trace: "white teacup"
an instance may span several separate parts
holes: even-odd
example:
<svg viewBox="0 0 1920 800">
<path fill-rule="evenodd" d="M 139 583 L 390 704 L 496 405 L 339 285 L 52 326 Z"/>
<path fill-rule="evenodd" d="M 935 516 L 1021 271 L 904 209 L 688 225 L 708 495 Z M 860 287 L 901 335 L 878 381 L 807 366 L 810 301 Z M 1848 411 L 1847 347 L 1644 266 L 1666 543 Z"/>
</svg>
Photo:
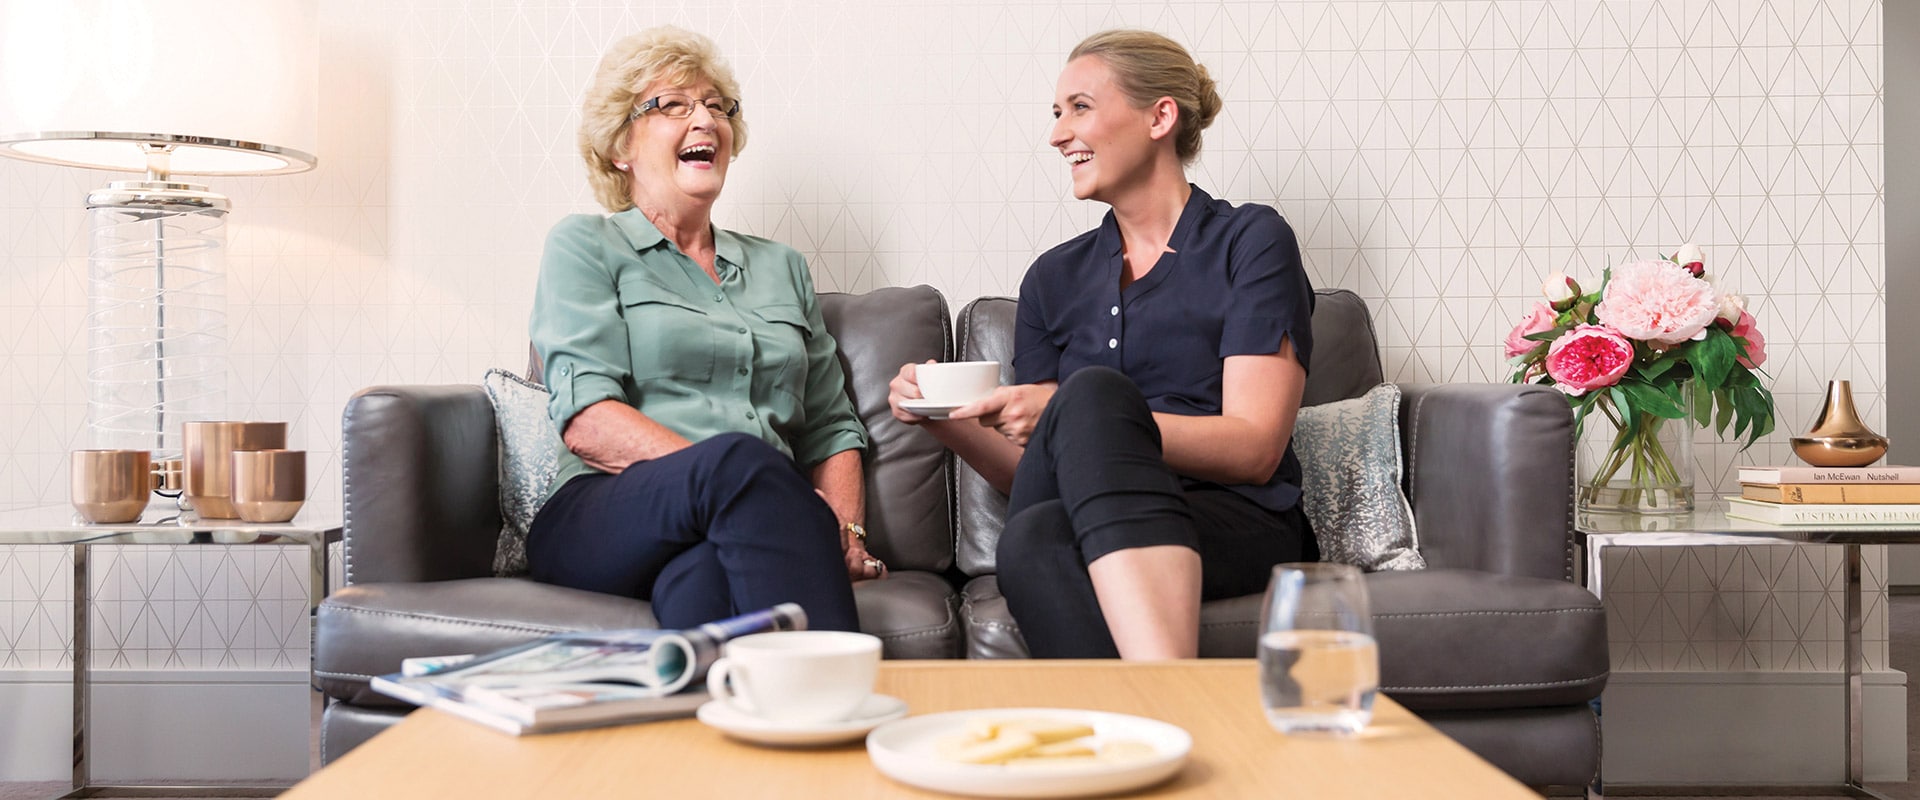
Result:
<svg viewBox="0 0 1920 800">
<path fill-rule="evenodd" d="M 715 663 L 706 677 L 710 694 L 738 711 L 773 722 L 793 724 L 816 724 L 846 720 L 872 692 L 881 652 L 880 639 L 863 633 L 828 631 L 789 631 L 749 635 L 725 643 L 724 657 Z"/>
<path fill-rule="evenodd" d="M 915 370 L 915 376 L 923 397 L 928 402 L 943 404 L 966 404 L 985 397 L 999 385 L 1000 363 L 996 361 L 968 361 L 919 364 Z"/>
</svg>

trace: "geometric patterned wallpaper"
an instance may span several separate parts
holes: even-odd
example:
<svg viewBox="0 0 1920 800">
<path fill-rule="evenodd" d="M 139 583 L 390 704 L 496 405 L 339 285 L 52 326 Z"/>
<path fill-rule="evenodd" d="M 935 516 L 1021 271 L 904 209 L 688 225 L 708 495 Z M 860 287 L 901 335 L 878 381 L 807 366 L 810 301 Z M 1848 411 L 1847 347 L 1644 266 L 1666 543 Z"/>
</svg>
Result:
<svg viewBox="0 0 1920 800">
<path fill-rule="evenodd" d="M 1612 666 L 1615 671 L 1835 671 L 1844 669 L 1844 562 L 1833 547 L 1770 546 L 1678 547 L 1612 547 L 1603 552 L 1604 586 Z M 1867 547 L 1862 550 L 1863 654 L 1867 671 L 1890 669 L 1886 594 L 1886 547 Z"/>
<path fill-rule="evenodd" d="M 257 546 L 91 545 L 89 551 L 91 664 L 98 669 L 304 669 L 309 659 L 309 548 L 304 546 Z M 62 545 L 0 546 L 0 669 L 71 669 L 72 605 L 71 548 Z"/>
<path fill-rule="evenodd" d="M 1090 32 L 1125 25 L 1162 30 L 1186 44 L 1213 72 L 1227 101 L 1190 175 L 1217 197 L 1274 204 L 1295 228 L 1314 284 L 1356 290 L 1373 308 L 1390 378 L 1408 381 L 1504 380 L 1500 341 L 1551 270 L 1594 281 L 1603 267 L 1701 242 L 1718 279 L 1746 294 L 1767 338 L 1780 432 L 1745 453 L 1702 436 L 1695 451 L 1701 487 L 1726 491 L 1737 463 L 1784 463 L 1787 437 L 1812 421 L 1827 379 L 1848 378 L 1870 425 L 1884 422 L 1885 327 L 1880 4 L 1871 0 L 1314 0 L 1090 3 L 717 0 L 700 4 L 558 0 L 448 4 L 415 0 L 341 0 L 320 4 L 320 167 L 302 175 L 220 180 L 212 187 L 234 200 L 228 227 L 234 417 L 290 421 L 290 445 L 309 450 L 312 503 L 337 504 L 339 412 L 351 392 L 376 383 L 475 383 L 488 366 L 520 366 L 543 233 L 565 213 L 594 210 L 573 145 L 579 95 L 606 44 L 650 24 L 675 23 L 712 35 L 736 67 L 753 133 L 716 212 L 719 224 L 784 241 L 803 251 L 824 291 L 930 283 L 956 307 L 979 294 L 1012 294 L 1037 253 L 1095 224 L 1104 209 L 1070 198 L 1064 161 L 1045 144 L 1053 82 L 1070 47 Z M 66 452 L 84 443 L 84 193 L 120 175 L 0 161 L 0 509 L 65 501 Z M 1758 661 L 1762 668 L 1800 668 L 1785 658 Z M 1838 556 L 1809 548 L 1814 565 Z"/>
</svg>

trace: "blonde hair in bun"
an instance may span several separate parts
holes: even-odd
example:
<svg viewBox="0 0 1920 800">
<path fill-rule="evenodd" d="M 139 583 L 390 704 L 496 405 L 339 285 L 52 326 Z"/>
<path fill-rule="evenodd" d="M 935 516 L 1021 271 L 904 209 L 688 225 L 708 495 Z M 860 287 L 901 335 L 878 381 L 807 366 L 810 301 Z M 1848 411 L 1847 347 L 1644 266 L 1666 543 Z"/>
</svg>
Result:
<svg viewBox="0 0 1920 800">
<path fill-rule="evenodd" d="M 1206 67 L 1196 62 L 1184 47 L 1164 35 L 1144 30 L 1119 29 L 1100 32 L 1088 37 L 1073 49 L 1068 61 L 1087 56 L 1098 57 L 1113 71 L 1117 85 L 1136 108 L 1145 108 L 1164 96 L 1172 99 L 1180 110 L 1175 138 L 1176 152 L 1183 163 L 1191 163 L 1201 150 L 1203 130 L 1209 127 L 1222 108 L 1223 102 Z"/>
</svg>

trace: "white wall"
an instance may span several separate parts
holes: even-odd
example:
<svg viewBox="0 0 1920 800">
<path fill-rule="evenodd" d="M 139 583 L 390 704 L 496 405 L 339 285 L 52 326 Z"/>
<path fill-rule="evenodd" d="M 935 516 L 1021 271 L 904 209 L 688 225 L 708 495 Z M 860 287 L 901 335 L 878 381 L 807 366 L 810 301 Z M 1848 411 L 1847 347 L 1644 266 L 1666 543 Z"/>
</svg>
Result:
<svg viewBox="0 0 1920 800">
<path fill-rule="evenodd" d="M 1595 279 L 1603 267 L 1701 241 L 1719 278 L 1749 294 L 1768 343 L 1781 431 L 1743 455 L 1703 434 L 1697 451 L 1702 487 L 1730 490 L 1735 463 L 1786 463 L 1786 436 L 1811 422 L 1828 378 L 1849 378 L 1870 425 L 1883 426 L 1886 365 L 1880 4 L 1871 0 L 1502 0 L 1055 3 L 770 0 L 702 3 L 336 1 L 322 3 L 321 168 L 300 176 L 219 181 L 235 201 L 230 236 L 236 416 L 292 420 L 292 445 L 311 450 L 314 502 L 337 503 L 338 412 L 351 392 L 373 383 L 475 382 L 487 366 L 524 364 L 526 320 L 542 234 L 563 213 L 594 210 L 572 142 L 579 94 L 600 51 L 615 38 L 662 21 L 706 31 L 728 52 L 742 81 L 753 135 L 718 211 L 722 224 L 781 239 L 806 252 L 823 290 L 931 283 L 958 305 L 979 294 L 1011 294 L 1036 253 L 1096 223 L 1102 209 L 1069 198 L 1064 163 L 1044 145 L 1052 80 L 1072 44 L 1092 31 L 1123 25 L 1156 28 L 1188 44 L 1221 81 L 1228 102 L 1191 176 L 1220 197 L 1275 204 L 1297 229 L 1315 285 L 1356 289 L 1372 303 L 1391 378 L 1415 381 L 1502 380 L 1501 340 L 1549 270 Z M 0 508 L 65 501 L 65 452 L 83 444 L 84 192 L 116 176 L 7 161 L 0 176 Z M 1813 606 L 1821 623 L 1758 628 L 1753 615 L 1663 589 L 1688 556 L 1662 551 L 1640 559 L 1653 583 L 1611 595 L 1616 665 L 1624 669 L 1832 669 L 1838 599 Z M 1740 662 L 1698 657 L 1715 648 L 1635 647 L 1704 627 L 1741 641 L 1794 641 L 1726 651 L 1778 654 Z M 1702 570 L 1698 591 L 1774 598 L 1766 569 Z M 1804 569 L 1825 579 L 1838 560 L 1811 548 Z M 1622 614 L 1633 594 L 1658 613 Z M 1884 654 L 1884 615 L 1869 629 Z"/>
</svg>

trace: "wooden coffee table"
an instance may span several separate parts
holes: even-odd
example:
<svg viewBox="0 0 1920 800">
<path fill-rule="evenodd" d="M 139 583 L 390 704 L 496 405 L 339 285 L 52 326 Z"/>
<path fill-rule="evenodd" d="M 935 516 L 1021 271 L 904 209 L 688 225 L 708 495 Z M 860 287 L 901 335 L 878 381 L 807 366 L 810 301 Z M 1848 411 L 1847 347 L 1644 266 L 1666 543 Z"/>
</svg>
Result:
<svg viewBox="0 0 1920 800">
<path fill-rule="evenodd" d="M 1259 701 L 1254 660 L 1211 660 L 1153 663 L 1106 661 L 904 661 L 883 663 L 876 690 L 907 700 L 914 714 L 978 708 L 1036 706 L 1104 710 L 1154 718 L 1184 727 L 1195 740 L 1189 761 L 1175 779 L 1134 797 L 1458 798 L 1536 800 L 1539 796 L 1382 695 L 1371 727 L 1351 739 L 1287 737 L 1269 728 Z M 422 709 L 296 786 L 282 797 L 291 800 L 376 797 L 441 798 L 741 797 L 862 798 L 944 796 L 895 783 L 874 769 L 861 743 L 822 749 L 772 749 L 738 743 L 692 719 L 517 738 L 435 711 Z"/>
</svg>

